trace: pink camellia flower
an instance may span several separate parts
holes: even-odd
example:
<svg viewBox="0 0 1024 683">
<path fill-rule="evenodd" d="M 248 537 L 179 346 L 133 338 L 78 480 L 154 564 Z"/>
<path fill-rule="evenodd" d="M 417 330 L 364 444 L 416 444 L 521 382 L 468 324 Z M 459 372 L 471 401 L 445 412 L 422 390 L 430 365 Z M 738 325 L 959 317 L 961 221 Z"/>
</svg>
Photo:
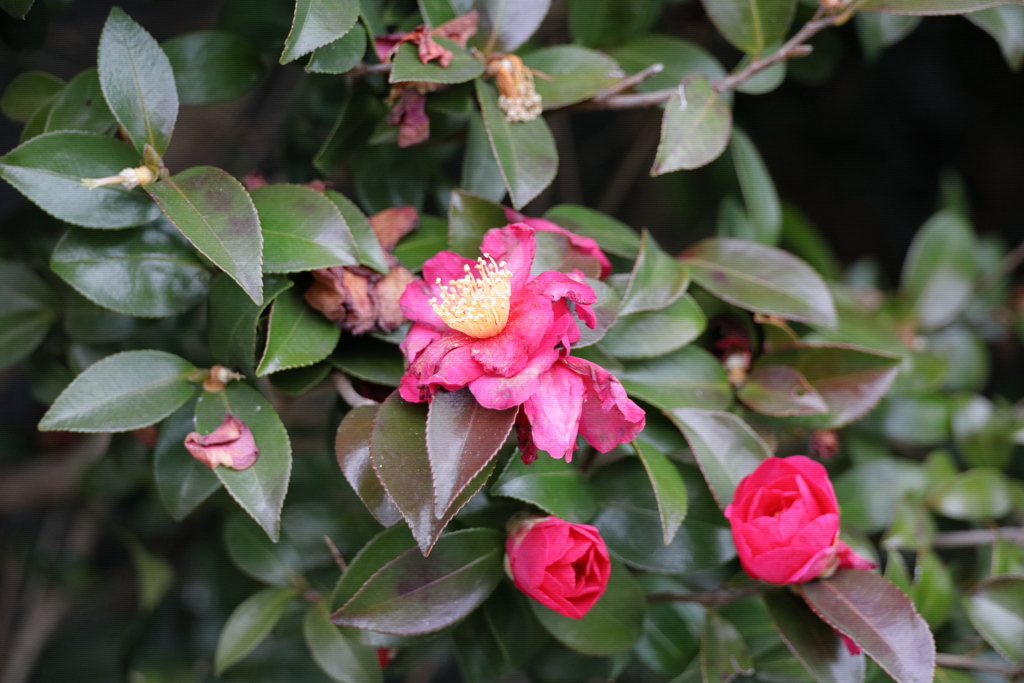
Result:
<svg viewBox="0 0 1024 683">
<path fill-rule="evenodd" d="M 760 463 L 753 473 L 742 479 L 737 487 L 732 503 L 727 506 L 725 513 L 730 522 L 734 541 L 744 570 L 751 576 L 775 584 L 803 583 L 824 575 L 828 575 L 838 568 L 872 569 L 876 564 L 858 555 L 846 544 L 839 539 L 839 511 L 834 491 L 824 466 L 802 455 L 784 458 L 770 457 Z"/>
<path fill-rule="evenodd" d="M 184 444 L 186 448 L 196 459 L 212 468 L 220 465 L 237 470 L 243 470 L 252 466 L 258 458 L 259 451 L 251 431 L 245 423 L 227 412 L 221 425 L 208 435 L 201 435 L 196 432 L 189 433 L 186 437 Z"/>
<path fill-rule="evenodd" d="M 581 254 L 596 259 L 600 266 L 600 279 L 610 274 L 612 266 L 609 260 L 594 239 L 573 233 L 546 219 L 540 218 L 529 218 L 509 207 L 505 207 L 505 216 L 508 221 L 525 223 L 536 230 L 558 234 L 567 237 L 572 247 Z"/>
<path fill-rule="evenodd" d="M 517 588 L 546 606 L 565 616 L 577 619 L 582 618 L 604 593 L 611 573 L 611 564 L 606 546 L 597 528 L 583 524 L 574 524 L 555 517 L 529 519 L 514 529 L 506 541 L 506 568 Z"/>
<path fill-rule="evenodd" d="M 429 401 L 440 387 L 452 391 L 468 386 L 480 405 L 501 411 L 522 404 L 516 424 L 523 461 L 531 463 L 540 449 L 555 457 L 570 460 L 579 433 L 600 452 L 607 452 L 619 444 L 632 440 L 645 426 L 645 412 L 629 399 L 619 381 L 603 368 L 583 359 L 569 356 L 569 349 L 581 337 L 569 301 L 582 321 L 592 327 L 596 322 L 590 306 L 597 298 L 578 271 L 568 274 L 550 270 L 529 278 L 535 250 L 534 229 L 519 223 L 488 231 L 480 248 L 484 256 L 474 261 L 446 251 L 436 255 L 423 264 L 424 279 L 408 284 L 400 300 L 403 313 L 415 323 L 401 346 L 409 364 L 400 384 L 401 397 L 410 402 Z"/>
</svg>

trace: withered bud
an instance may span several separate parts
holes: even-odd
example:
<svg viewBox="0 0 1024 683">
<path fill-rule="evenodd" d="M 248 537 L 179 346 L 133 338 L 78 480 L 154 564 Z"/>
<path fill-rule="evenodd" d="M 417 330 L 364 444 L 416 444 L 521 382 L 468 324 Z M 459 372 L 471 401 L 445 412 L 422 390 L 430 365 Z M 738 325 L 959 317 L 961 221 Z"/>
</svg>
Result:
<svg viewBox="0 0 1024 683">
<path fill-rule="evenodd" d="M 211 468 L 221 465 L 236 470 L 243 470 L 249 468 L 256 462 L 259 452 L 252 433 L 247 424 L 227 412 L 221 425 L 208 435 L 201 435 L 196 432 L 189 433 L 186 437 L 184 444 L 191 455 Z"/>
<path fill-rule="evenodd" d="M 488 58 L 485 74 L 494 77 L 499 93 L 499 106 L 505 114 L 506 122 L 523 122 L 535 120 L 542 113 L 542 97 L 535 91 L 534 75 L 550 80 L 548 76 L 540 72 L 528 68 L 516 54 L 495 54 Z"/>
<path fill-rule="evenodd" d="M 385 276 L 367 267 L 334 267 L 312 271 L 315 281 L 305 293 L 306 300 L 314 308 L 321 311 L 327 318 L 353 334 L 363 334 L 373 331 L 391 332 L 398 328 L 405 319 L 399 305 L 399 299 L 407 284 L 416 279 L 412 273 L 402 266 L 396 266 Z"/>
<path fill-rule="evenodd" d="M 813 430 L 810 439 L 810 450 L 812 454 L 823 460 L 827 460 L 833 457 L 839 451 L 840 443 L 836 431 L 831 429 Z"/>
<path fill-rule="evenodd" d="M 203 381 L 203 386 L 205 391 L 213 393 L 221 391 L 227 383 L 233 380 L 239 380 L 244 379 L 244 376 L 225 367 L 220 365 L 214 365 L 209 371 Z"/>
</svg>

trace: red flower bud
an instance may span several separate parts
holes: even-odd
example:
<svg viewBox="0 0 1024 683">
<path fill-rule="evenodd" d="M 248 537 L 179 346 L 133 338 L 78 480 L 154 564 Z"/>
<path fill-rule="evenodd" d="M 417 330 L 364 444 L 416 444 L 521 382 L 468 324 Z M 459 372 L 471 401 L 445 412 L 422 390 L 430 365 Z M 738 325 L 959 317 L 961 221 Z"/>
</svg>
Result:
<svg viewBox="0 0 1024 683">
<path fill-rule="evenodd" d="M 228 412 L 222 424 L 210 434 L 204 436 L 194 432 L 187 435 L 184 444 L 186 448 L 196 459 L 212 468 L 221 465 L 237 470 L 247 469 L 256 462 L 259 452 L 251 431 L 246 424 Z"/>
<path fill-rule="evenodd" d="M 565 616 L 578 619 L 584 616 L 603 594 L 611 573 L 610 560 L 606 546 L 597 529 L 589 525 L 571 523 L 555 517 L 528 519 L 513 530 L 506 542 L 506 568 L 517 588 L 546 606 Z"/>
</svg>

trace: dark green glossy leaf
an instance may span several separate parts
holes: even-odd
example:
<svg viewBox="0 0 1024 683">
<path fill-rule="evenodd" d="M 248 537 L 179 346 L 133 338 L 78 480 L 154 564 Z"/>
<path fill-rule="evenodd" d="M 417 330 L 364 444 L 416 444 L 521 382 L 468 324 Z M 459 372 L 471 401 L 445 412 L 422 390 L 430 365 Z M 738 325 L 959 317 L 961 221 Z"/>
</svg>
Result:
<svg viewBox="0 0 1024 683">
<path fill-rule="evenodd" d="M 728 104 L 711 86 L 703 76 L 696 76 L 682 84 L 680 88 L 685 97 L 685 103 L 678 92 L 667 101 L 663 117 L 661 137 L 651 175 L 655 176 L 683 169 L 688 170 L 703 166 L 720 156 L 729 141 L 732 125 L 732 114 Z"/>
<path fill-rule="evenodd" d="M 670 543 L 666 544 L 664 530 L 657 498 L 644 468 L 634 461 L 625 461 L 599 470 L 592 479 L 601 503 L 600 511 L 593 523 L 600 531 L 611 553 L 629 566 L 648 571 L 663 573 L 687 573 L 720 566 L 736 556 L 729 528 L 690 518 L 681 524 Z M 678 468 L 666 459 L 665 466 L 674 470 L 680 486 L 685 490 Z"/>
<path fill-rule="evenodd" d="M 915 578 L 910 595 L 920 615 L 926 620 L 933 631 L 937 630 L 949 619 L 953 601 L 954 585 L 949 571 L 935 553 L 925 549 L 919 549 L 917 557 L 915 571 Z"/>
<path fill-rule="evenodd" d="M 394 65 L 389 78 L 389 83 L 396 83 L 413 81 L 422 82 L 452 84 L 465 82 L 480 77 L 484 71 L 484 63 L 474 57 L 465 49 L 460 47 L 450 39 L 438 36 L 433 38 L 438 44 L 452 52 L 453 57 L 448 67 L 442 67 L 437 59 L 424 64 L 419 59 L 417 46 L 409 43 L 402 44 L 394 58 Z"/>
<path fill-rule="evenodd" d="M 530 38 L 540 25 L 549 10 L 550 0 L 518 0 L 514 3 L 510 3 L 505 0 L 474 0 L 472 4 L 480 12 L 479 30 L 473 41 L 487 52 L 494 50 L 505 52 L 512 52 Z"/>
<path fill-rule="evenodd" d="M 723 510 L 732 500 L 733 494 L 740 480 L 752 472 L 762 460 L 772 455 L 771 451 L 761 438 L 739 417 L 730 413 L 692 408 L 679 408 L 665 412 L 684 434 L 707 482 L 719 505 Z"/>
<path fill-rule="evenodd" d="M 74 77 L 60 93 L 53 98 L 45 126 L 45 131 L 74 130 L 109 135 L 117 130 L 118 123 L 104 99 L 97 69 L 93 68 L 82 71 Z"/>
<path fill-rule="evenodd" d="M 1017 576 L 996 576 L 980 583 L 964 602 L 971 623 L 992 647 L 1009 660 L 1019 664 L 1024 663 L 1024 578 Z"/>
<path fill-rule="evenodd" d="M 435 28 L 444 23 L 453 19 L 457 16 L 455 8 L 449 0 L 416 0 L 421 14 L 427 26 L 431 28 Z"/>
<path fill-rule="evenodd" d="M 572 204 L 561 204 L 547 211 L 545 218 L 576 234 L 595 239 L 603 251 L 629 259 L 635 259 L 640 251 L 641 241 L 640 236 L 629 226 L 608 215 L 586 207 Z"/>
<path fill-rule="evenodd" d="M 32 7 L 35 0 L 2 0 L 0 3 L 0 9 L 2 9 L 10 15 L 18 19 L 23 19 Z"/>
<path fill-rule="evenodd" d="M 639 358 L 659 356 L 672 352 L 688 344 L 699 336 L 705 329 L 707 320 L 703 312 L 692 297 L 685 294 L 675 302 L 662 310 L 641 312 L 620 316 L 600 341 L 601 348 L 619 358 Z"/>
<path fill-rule="evenodd" d="M 756 368 L 748 377 L 741 389 L 737 393 L 737 398 L 747 406 L 760 413 L 780 417 L 822 414 L 828 412 L 828 406 L 822 397 L 797 369 L 787 366 L 770 366 Z"/>
<path fill-rule="evenodd" d="M 763 598 L 773 622 L 786 645 L 817 683 L 858 683 L 864 679 L 864 657 L 851 655 L 838 635 L 814 614 L 802 600 L 787 589 L 777 589 L 764 593 Z"/>
<path fill-rule="evenodd" d="M 379 533 L 366 544 L 351 561 L 335 587 L 327 607 L 332 611 L 339 609 L 348 602 L 360 589 L 368 581 L 382 568 L 408 551 L 416 548 L 416 543 L 406 525 L 396 525 Z"/>
<path fill-rule="evenodd" d="M 278 587 L 296 587 L 302 580 L 302 564 L 298 552 L 290 545 L 282 542 L 272 543 L 258 526 L 249 518 L 239 513 L 231 516 L 224 528 L 224 544 L 233 562 L 241 571 L 259 581 Z"/>
<path fill-rule="evenodd" d="M 678 470 L 666 456 L 649 444 L 642 446 L 634 440 L 633 446 L 649 477 L 657 502 L 665 546 L 670 544 L 686 516 L 688 504 L 688 497 L 685 484 Z"/>
<path fill-rule="evenodd" d="M 172 68 L 180 102 L 186 105 L 206 105 L 236 98 L 248 91 L 262 79 L 265 69 L 257 51 L 247 40 L 226 31 L 205 30 L 179 35 L 163 43 L 162 48 L 168 58 Z"/>
<path fill-rule="evenodd" d="M 645 607 L 643 591 L 635 579 L 623 565 L 613 559 L 611 576 L 603 595 L 581 619 L 575 619 L 564 616 L 534 600 L 529 601 L 534 613 L 551 635 L 571 649 L 584 654 L 599 656 L 605 656 L 629 650 L 638 640 L 641 634 Z"/>
<path fill-rule="evenodd" d="M 345 605 L 330 617 L 333 623 L 398 635 L 413 635 L 437 631 L 465 617 L 483 602 L 497 586 L 503 576 L 502 563 L 504 545 L 502 535 L 491 529 L 468 529 L 446 535 L 438 540 L 430 556 L 425 558 L 417 549 L 409 549 L 375 573 Z"/>
<path fill-rule="evenodd" d="M 754 671 L 754 664 L 746 644 L 736 627 L 712 610 L 705 612 L 705 621 L 701 639 L 700 666 L 703 679 L 706 683 L 727 683 L 739 675 L 751 675 Z"/>
<path fill-rule="evenodd" d="M 339 628 L 330 623 L 328 613 L 320 603 L 308 606 L 303 623 L 303 636 L 313 657 L 322 670 L 338 683 L 380 683 L 384 680 L 374 649 L 359 644 L 353 637 L 346 637 Z"/>
<path fill-rule="evenodd" d="M 899 42 L 917 28 L 921 21 L 920 17 L 892 14 L 874 11 L 861 11 L 856 14 L 854 18 L 862 49 L 868 61 L 873 62 L 878 60 L 885 48 L 889 47 Z"/>
<path fill-rule="evenodd" d="M 0 291 L 3 295 L 0 299 L 0 368 L 12 364 L 31 353 L 44 339 L 48 330 L 56 319 L 56 302 L 52 291 L 48 285 L 23 264 L 0 260 Z"/>
<path fill-rule="evenodd" d="M 909 298 L 920 321 L 925 327 L 940 327 L 953 321 L 970 299 L 975 272 L 975 264 L 972 256 L 975 242 L 975 238 L 969 225 L 955 213 L 944 211 L 933 216 L 918 232 L 908 252 L 902 275 L 901 288 Z"/>
<path fill-rule="evenodd" d="M 233 382 L 217 393 L 205 392 L 198 400 L 196 411 L 196 431 L 206 435 L 222 424 L 225 414 L 229 412 L 247 425 L 252 431 L 259 453 L 256 463 L 247 469 L 238 471 L 222 467 L 215 468 L 215 473 L 235 500 L 258 522 L 274 542 L 279 538 L 280 514 L 290 477 L 292 460 L 290 440 L 279 418 L 270 403 L 251 387 L 241 382 Z"/>
<path fill-rule="evenodd" d="M 782 246 L 795 255 L 803 259 L 827 280 L 836 280 L 840 278 L 841 266 L 832 249 L 821 233 L 800 210 L 790 204 L 782 204 Z"/>
<path fill-rule="evenodd" d="M 387 386 L 397 387 L 404 372 L 404 360 L 399 350 L 394 345 L 368 337 L 353 337 L 345 336 L 336 351 L 330 358 L 330 363 L 347 374 L 366 381 Z"/>
<path fill-rule="evenodd" d="M 298 397 L 314 389 L 324 381 L 331 370 L 331 364 L 327 362 L 321 362 L 313 365 L 277 372 L 269 376 L 271 384 L 280 391 L 289 396 Z"/>
<path fill-rule="evenodd" d="M 136 328 L 136 321 L 130 316 L 122 315 L 94 303 L 76 292 L 70 291 L 65 304 L 63 325 L 68 335 L 77 342 L 86 343 L 103 343 L 121 341 L 130 336 Z"/>
<path fill-rule="evenodd" d="M 774 64 L 762 70 L 744 82 L 737 86 L 736 91 L 742 93 L 755 95 L 766 94 L 778 88 L 784 82 L 787 72 L 786 60 Z M 746 68 L 754 59 L 752 55 L 746 54 L 735 67 L 736 72 Z M 775 44 L 767 46 L 765 53 L 769 54 L 778 49 L 781 45 Z"/>
<path fill-rule="evenodd" d="M 158 422 L 174 412 L 195 394 L 195 385 L 188 379 L 197 369 L 191 363 L 175 355 L 160 351 L 128 351 L 112 355 L 92 365 L 82 373 L 64 390 L 44 416 L 39 426 L 40 431 L 117 432 L 138 429 Z"/>
<path fill-rule="evenodd" d="M 644 400 L 661 409 L 702 406 L 711 409 L 725 409 L 731 404 L 732 392 L 724 370 L 712 355 L 700 348 L 693 346 L 688 346 L 670 354 L 657 358 L 624 363 L 622 369 L 611 370 L 630 394 Z"/>
<path fill-rule="evenodd" d="M 175 125 L 179 105 L 173 70 L 166 55 L 152 36 L 118 7 L 114 7 L 109 14 L 100 38 L 98 53 L 98 71 L 103 93 L 108 105 L 120 124 L 124 127 L 137 150 L 142 153 L 145 145 L 149 144 L 161 155 L 166 151 Z"/>
<path fill-rule="evenodd" d="M 301 272 L 334 266 L 353 266 L 358 264 L 358 250 L 349 228 L 336 205 L 322 193 L 308 187 L 286 184 L 265 185 L 252 191 L 251 198 L 257 210 L 264 239 L 263 258 L 263 272 L 276 273 Z"/>
<path fill-rule="evenodd" d="M 443 219 L 427 215 L 420 215 L 420 226 L 410 234 L 402 238 L 392 251 L 401 264 L 413 272 L 420 272 L 425 262 L 439 252 L 447 249 L 448 239 L 448 223 Z"/>
<path fill-rule="evenodd" d="M 474 82 L 485 125 L 494 155 L 500 168 L 513 205 L 516 209 L 520 209 L 543 191 L 554 180 L 558 165 L 558 153 L 550 130 L 542 117 L 528 122 L 508 122 L 498 105 L 498 96 L 493 86 L 478 79 Z"/>
<path fill-rule="evenodd" d="M 42 71 L 27 71 L 19 74 L 7 84 L 0 102 L 0 111 L 10 119 L 14 121 L 23 123 L 27 122 L 42 108 L 54 98 L 65 86 L 65 82 L 53 75 Z"/>
<path fill-rule="evenodd" d="M 890 675 L 899 683 L 928 683 L 932 681 L 935 663 L 935 643 L 926 623 L 917 613 L 908 597 L 885 578 L 867 571 L 841 568 L 832 577 L 813 581 L 800 586 L 801 593 L 813 610 L 830 625 L 850 637 Z"/>
<path fill-rule="evenodd" d="M 356 25 L 343 36 L 315 50 L 312 55 L 306 67 L 307 72 L 338 74 L 345 73 L 358 64 L 366 53 L 367 41 L 367 34 L 360 26 Z"/>
<path fill-rule="evenodd" d="M 757 241 L 772 246 L 777 246 L 781 234 L 782 218 L 780 202 L 771 176 L 755 146 L 745 132 L 735 128 L 730 143 L 730 149 L 749 217 L 756 231 Z"/>
<path fill-rule="evenodd" d="M 210 167 L 198 166 L 145 187 L 160 207 L 197 249 L 231 276 L 257 304 L 262 303 L 262 261 L 263 241 L 258 214 L 249 195 L 238 181 L 222 170 Z"/>
<path fill-rule="evenodd" d="M 35 113 L 23 128 L 19 138 L 19 145 L 45 132 L 47 120 L 53 103 L 53 100 L 47 100 Z"/>
<path fill-rule="evenodd" d="M 340 337 L 340 329 L 307 304 L 302 296 L 292 290 L 284 292 L 275 299 L 271 312 L 265 350 L 256 372 L 257 377 L 284 370 L 308 366 L 323 360 L 333 351 Z"/>
<path fill-rule="evenodd" d="M 210 287 L 208 339 L 211 353 L 216 361 L 226 366 L 241 370 L 250 375 L 255 374 L 256 332 L 257 322 L 264 309 L 284 291 L 293 286 L 293 282 L 285 277 L 269 275 L 264 277 L 262 304 L 257 304 L 225 273 L 215 279 Z"/>
<path fill-rule="evenodd" d="M 713 294 L 734 305 L 757 312 L 820 325 L 829 328 L 837 327 L 837 316 L 831 294 L 821 277 L 804 262 L 784 251 L 749 241 L 721 238 L 703 240 L 688 250 L 681 257 L 694 280 Z"/>
<path fill-rule="evenodd" d="M 530 465 L 524 465 L 517 453 L 510 460 L 504 471 L 490 489 L 490 495 L 513 498 L 533 505 L 559 518 L 576 523 L 587 523 L 597 514 L 599 507 L 591 487 L 578 468 L 561 460 L 542 455 Z"/>
<path fill-rule="evenodd" d="M 159 216 L 159 209 L 141 190 L 129 191 L 119 186 L 108 186 L 90 190 L 80 183 L 83 178 L 97 178 L 115 175 L 125 168 L 138 166 L 141 158 L 132 148 L 117 140 L 99 134 L 80 132 L 54 132 L 37 136 L 0 158 L 0 175 L 23 194 L 52 216 L 76 225 L 95 228 L 124 228 L 151 222 Z"/>
<path fill-rule="evenodd" d="M 664 67 L 662 71 L 644 80 L 635 87 L 638 92 L 645 92 L 676 87 L 689 76 L 699 74 L 712 83 L 726 77 L 726 71 L 715 57 L 697 44 L 667 35 L 652 34 L 639 37 L 613 50 L 611 54 L 627 73 L 633 74 L 656 63 L 661 63 Z M 723 98 L 730 102 L 728 93 L 722 93 Z"/>
<path fill-rule="evenodd" d="M 1024 60 L 1024 7 L 1017 5 L 1007 4 L 976 12 L 965 14 L 966 18 L 990 34 L 997 42 L 1010 68 L 1015 71 L 1019 71 Z"/>
<path fill-rule="evenodd" d="M 567 3 L 569 7 L 569 29 L 574 42 L 590 47 L 603 48 L 616 45 L 631 37 L 652 27 L 661 11 L 662 3 L 643 0 L 571 0 Z"/>
<path fill-rule="evenodd" d="M 332 201 L 340 212 L 350 231 L 358 252 L 359 263 L 385 274 L 390 271 L 387 258 L 373 229 L 367 218 L 355 204 L 341 193 L 329 189 L 323 194 Z"/>
<path fill-rule="evenodd" d="M 214 666 L 218 675 L 254 650 L 269 634 L 281 617 L 288 604 L 296 595 L 296 590 L 287 588 L 267 588 L 251 596 L 235 608 L 221 632 L 214 659 Z"/>
<path fill-rule="evenodd" d="M 291 28 L 286 40 L 280 59 L 280 64 L 286 64 L 312 51 L 340 38 L 350 31 L 355 25 L 360 13 L 360 4 L 358 0 L 334 0 L 328 3 L 321 0 L 297 0 Z"/>
<path fill-rule="evenodd" d="M 542 97 L 544 110 L 555 109 L 589 99 L 602 89 L 618 81 L 622 70 L 615 61 L 603 53 L 573 45 L 556 45 L 523 56 L 524 65 L 548 75 L 552 80 L 539 77 L 535 79 L 536 92 Z"/>
<path fill-rule="evenodd" d="M 338 426 L 335 442 L 335 451 L 338 464 L 348 482 L 370 512 L 383 526 L 390 527 L 402 519 L 401 513 L 386 492 L 374 471 L 369 452 L 369 442 L 374 418 L 377 411 L 377 406 L 360 406 L 349 411 Z"/>
<path fill-rule="evenodd" d="M 449 206 L 449 229 L 448 244 L 450 249 L 466 257 L 472 258 L 479 254 L 480 245 L 484 235 L 489 229 L 504 226 L 507 222 L 503 209 L 499 204 L 460 190 L 453 190 L 450 195 Z"/>
<path fill-rule="evenodd" d="M 704 615 L 704 608 L 696 603 L 664 602 L 666 603 L 649 603 L 643 623 L 643 634 L 634 649 L 638 659 L 651 669 L 665 676 L 672 677 L 680 675 L 699 654 Z"/>
<path fill-rule="evenodd" d="M 194 406 L 190 401 L 162 423 L 153 455 L 154 480 L 163 505 L 173 519 L 180 522 L 222 485 L 208 466 L 195 459 L 184 447 L 184 439 L 193 429 Z"/>
<path fill-rule="evenodd" d="M 797 0 L 703 0 L 704 6 L 711 20 L 726 39 L 739 49 L 751 54 L 760 56 L 767 46 L 783 41 L 794 17 Z"/>
<path fill-rule="evenodd" d="M 936 511 L 948 518 L 976 521 L 1001 518 L 1012 510 L 1012 500 L 1005 475 L 993 468 L 982 467 L 972 469 L 952 477 L 929 494 L 929 502 Z"/>
<path fill-rule="evenodd" d="M 865 533 L 874 533 L 884 530 L 891 524 L 897 504 L 908 493 L 922 493 L 925 486 L 925 476 L 919 464 L 903 459 L 882 458 L 857 465 L 838 476 L 834 482 L 835 491 L 841 508 L 844 525 L 849 525 Z M 886 487 L 879 486 L 877 482 L 886 482 Z"/>
<path fill-rule="evenodd" d="M 482 407 L 467 388 L 451 392 L 439 390 L 430 403 L 426 426 L 426 441 L 433 481 L 434 515 L 441 518 L 454 500 L 494 457 L 510 433 L 519 410 L 518 406 L 505 410 L 493 410 Z"/>
<path fill-rule="evenodd" d="M 494 157 L 482 117 L 475 111 L 471 116 L 461 178 L 460 187 L 467 192 L 495 202 L 502 202 L 507 192 L 501 171 Z"/>
<path fill-rule="evenodd" d="M 683 295 L 689 283 L 689 276 L 685 266 L 664 252 L 646 229 L 642 234 L 639 252 L 620 306 L 619 315 L 622 316 L 638 312 L 664 309 Z"/>
<path fill-rule="evenodd" d="M 186 242 L 158 223 L 126 231 L 102 232 L 72 228 L 63 236 L 51 255 L 51 269 L 83 295 L 98 304 L 123 314 L 140 317 L 164 317 L 179 314 L 193 307 L 206 297 L 211 277 L 209 272 Z"/>
<path fill-rule="evenodd" d="M 916 15 L 929 15 L 962 14 L 1004 5 L 1021 5 L 1020 0 L 869 0 L 863 8 L 899 14 Z"/>
</svg>

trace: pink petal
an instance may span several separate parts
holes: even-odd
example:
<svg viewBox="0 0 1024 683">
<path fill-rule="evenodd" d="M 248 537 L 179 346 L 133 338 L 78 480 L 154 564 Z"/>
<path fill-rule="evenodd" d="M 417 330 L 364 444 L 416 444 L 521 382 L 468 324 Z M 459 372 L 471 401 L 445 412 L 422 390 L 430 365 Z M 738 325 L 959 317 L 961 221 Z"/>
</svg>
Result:
<svg viewBox="0 0 1024 683">
<path fill-rule="evenodd" d="M 374 45 L 376 53 L 380 61 L 384 62 L 388 61 L 391 52 L 398 45 L 401 38 L 405 36 L 405 33 L 396 33 L 382 36 L 378 36 L 374 38 Z"/>
<path fill-rule="evenodd" d="M 633 440 L 645 426 L 645 412 L 628 397 L 624 389 L 617 379 L 601 367 L 584 359 L 568 356 L 562 362 L 582 378 L 586 389 L 580 424 L 580 432 L 586 440 L 600 452 L 608 452 L 618 445 Z"/>
<path fill-rule="evenodd" d="M 581 412 L 583 404 L 584 384 L 580 377 L 560 363 L 556 363 L 545 373 L 538 378 L 536 391 L 524 404 L 524 410 L 531 425 L 533 442 L 538 449 L 546 451 L 554 458 L 565 458 L 567 462 L 571 460 L 572 453 L 575 448 Z"/>
<path fill-rule="evenodd" d="M 470 390 L 482 406 L 493 409 L 501 410 L 524 403 L 538 388 L 538 377 L 554 364 L 559 355 L 556 350 L 552 349 L 537 353 L 520 372 L 510 377 L 487 375 L 480 377 L 469 384 Z"/>
<path fill-rule="evenodd" d="M 849 545 L 842 541 L 838 541 L 837 545 L 838 561 L 839 568 L 849 568 L 865 570 L 869 570 L 877 568 L 877 564 L 871 560 L 858 555 Z"/>
<path fill-rule="evenodd" d="M 503 331 L 494 337 L 478 341 L 474 346 L 474 357 L 489 374 L 509 376 L 520 372 L 537 350 L 554 348 L 558 338 L 550 338 L 550 333 L 554 320 L 551 303 L 530 294 L 527 289 L 516 295 L 514 295 L 508 321 Z"/>
<path fill-rule="evenodd" d="M 488 231 L 485 235 L 481 245 L 481 253 L 488 255 L 497 262 L 504 261 L 512 274 L 512 292 L 514 298 L 518 292 L 528 281 L 535 253 L 536 246 L 533 229 L 523 223 L 514 223 L 501 228 L 495 228 Z"/>
<path fill-rule="evenodd" d="M 416 360 L 424 349 L 432 342 L 442 336 L 442 333 L 437 331 L 426 325 L 418 323 L 414 323 L 411 327 L 406 337 L 399 346 L 405 357 L 410 363 Z"/>
<path fill-rule="evenodd" d="M 245 423 L 227 412 L 222 423 L 209 435 L 201 435 L 196 432 L 189 433 L 183 443 L 192 456 L 212 468 L 221 465 L 238 470 L 245 470 L 257 461 L 259 451 L 251 431 Z"/>
<path fill-rule="evenodd" d="M 580 253 L 595 258 L 600 264 L 601 271 L 600 278 L 607 277 L 611 271 L 611 263 L 594 239 L 573 233 L 550 221 L 542 218 L 529 218 L 509 207 L 505 207 L 506 219 L 513 222 L 522 222 L 536 230 L 560 234 L 568 237 L 571 245 Z"/>
<path fill-rule="evenodd" d="M 440 292 L 438 286 L 432 281 L 417 279 L 407 285 L 400 298 L 399 303 L 403 314 L 411 320 L 439 331 L 448 329 L 447 325 L 434 311 L 430 299 L 435 298 L 440 299 Z"/>
</svg>

